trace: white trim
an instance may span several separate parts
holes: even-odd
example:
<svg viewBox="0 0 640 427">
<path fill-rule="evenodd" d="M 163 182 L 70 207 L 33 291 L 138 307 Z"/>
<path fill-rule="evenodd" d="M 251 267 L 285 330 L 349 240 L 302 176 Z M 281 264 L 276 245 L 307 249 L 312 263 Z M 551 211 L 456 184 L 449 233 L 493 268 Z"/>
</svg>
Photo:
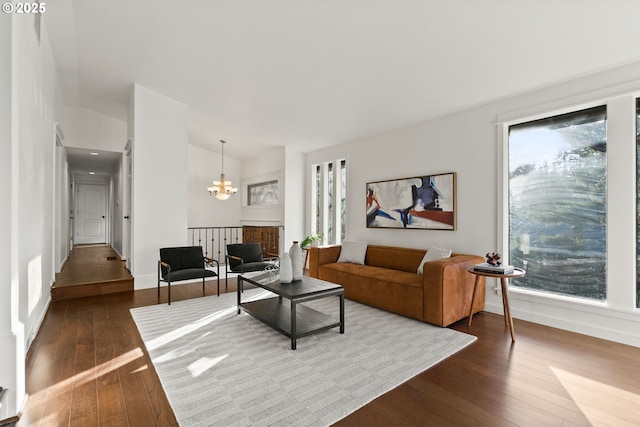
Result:
<svg viewBox="0 0 640 427">
<path fill-rule="evenodd" d="M 497 125 L 508 124 L 512 125 L 518 123 L 568 112 L 599 105 L 606 104 L 609 99 L 627 95 L 639 96 L 640 90 L 640 80 L 635 80 L 625 83 L 583 93 L 582 94 L 558 100 L 535 105 L 518 110 L 497 115 L 495 123 Z"/>
<path fill-rule="evenodd" d="M 64 141 L 65 139 L 65 137 L 61 126 L 60 123 L 56 122 L 54 122 L 55 132 L 58 137 L 59 137 L 60 141 Z"/>
<path fill-rule="evenodd" d="M 495 123 L 499 126 L 505 126 L 506 128 L 519 124 L 547 118 L 575 112 L 595 107 L 606 106 L 613 97 L 609 97 L 604 99 L 600 99 L 596 101 L 585 102 L 578 104 L 564 106 L 544 112 L 540 112 L 527 116 L 514 117 L 508 121 L 503 121 Z"/>
</svg>

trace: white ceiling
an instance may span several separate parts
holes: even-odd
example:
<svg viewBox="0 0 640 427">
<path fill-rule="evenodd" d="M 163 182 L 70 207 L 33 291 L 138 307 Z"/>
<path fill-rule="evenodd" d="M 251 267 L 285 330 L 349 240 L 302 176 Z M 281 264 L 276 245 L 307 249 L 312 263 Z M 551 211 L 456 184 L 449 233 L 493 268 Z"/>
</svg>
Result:
<svg viewBox="0 0 640 427">
<path fill-rule="evenodd" d="M 224 153 L 239 159 L 256 153 L 261 147 L 294 144 L 304 151 L 376 134 L 640 59 L 640 0 L 194 0 L 188 1 L 146 0 L 58 0 L 46 4 L 45 22 L 52 44 L 66 105 L 80 105 L 125 120 L 132 86 L 136 82 L 190 106 L 190 142 L 219 152 L 219 139 L 228 140 Z"/>
<path fill-rule="evenodd" d="M 76 174 L 76 178 L 91 178 L 93 175 L 93 180 L 102 180 L 107 181 L 112 176 L 118 173 L 122 157 L 122 153 L 99 150 L 93 150 L 78 148 L 66 147 L 67 160 L 70 170 Z"/>
</svg>

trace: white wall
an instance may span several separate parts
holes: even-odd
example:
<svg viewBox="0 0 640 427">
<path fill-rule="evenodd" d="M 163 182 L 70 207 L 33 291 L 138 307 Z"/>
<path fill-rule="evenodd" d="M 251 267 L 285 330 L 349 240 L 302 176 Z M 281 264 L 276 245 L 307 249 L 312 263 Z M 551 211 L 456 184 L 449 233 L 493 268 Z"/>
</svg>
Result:
<svg viewBox="0 0 640 427">
<path fill-rule="evenodd" d="M 221 154 L 190 144 L 188 148 L 188 227 L 236 226 L 240 225 L 241 205 L 241 195 L 237 194 L 225 201 L 221 201 L 210 195 L 206 189 L 212 185 L 212 180 L 219 180 L 221 165 Z M 241 170 L 241 163 L 225 155 L 224 164 L 226 180 L 231 180 L 233 185 L 240 188 Z"/>
<path fill-rule="evenodd" d="M 499 141 L 496 120 L 522 118 L 640 89 L 640 63 L 635 63 L 500 101 L 410 127 L 316 151 L 307 155 L 307 172 L 314 163 L 348 156 L 348 181 L 347 210 L 348 238 L 365 240 L 374 243 L 423 248 L 434 246 L 448 247 L 457 252 L 483 255 L 490 250 L 504 252 L 498 239 L 498 203 Z M 457 172 L 457 231 L 367 229 L 365 222 L 365 186 L 367 182 L 444 172 Z M 638 311 L 631 308 L 628 300 L 624 306 L 609 300 L 609 307 L 595 307 L 589 304 L 578 304 L 511 292 L 511 307 L 514 317 L 640 346 L 640 317 Z M 617 287 L 629 288 L 635 284 L 634 266 L 616 264 L 626 275 L 609 279 L 610 295 L 618 294 Z M 609 156 L 609 168 L 612 172 L 619 167 L 628 173 L 630 169 L 628 159 L 636 157 L 634 139 L 627 141 L 625 154 Z M 627 194 L 633 183 L 615 189 L 609 181 L 609 192 L 626 191 L 623 196 L 613 194 L 616 201 L 612 214 L 620 209 L 632 210 L 635 193 Z M 501 298 L 493 291 L 487 290 L 487 310 L 502 313 Z M 628 239 L 633 240 L 634 228 L 626 230 L 628 238 L 624 239 L 624 251 L 629 251 Z M 626 254 L 627 265 L 634 254 Z M 620 179 L 633 180 L 633 174 Z M 610 239 L 609 246 L 620 244 Z M 306 187 L 309 193 L 311 185 L 308 179 Z"/>
<path fill-rule="evenodd" d="M 25 357 L 27 348 L 42 321 L 50 300 L 49 289 L 53 281 L 55 260 L 54 229 L 55 208 L 53 200 L 55 191 L 54 174 L 55 157 L 54 152 L 55 140 L 54 123 L 61 120 L 59 89 L 56 78 L 56 71 L 44 21 L 42 27 L 42 38 L 39 43 L 34 32 L 33 15 L 3 15 L 0 19 L 0 56 L 2 67 L 0 82 L 1 99 L 0 108 L 3 149 L 1 164 L 3 183 L 3 203 L 0 212 L 2 244 L 2 279 L 0 283 L 0 344 L 2 348 L 0 355 L 0 383 L 10 391 L 7 403 L 8 415 L 15 415 L 23 403 L 25 392 Z"/>
<path fill-rule="evenodd" d="M 0 180 L 3 184 L 0 188 L 0 198 L 3 202 L 0 206 L 0 238 L 2 242 L 0 246 L 0 346 L 3 350 L 0 354 L 0 366 L 6 367 L 0 370 L 0 384 L 9 389 L 10 393 L 7 402 L 7 411 L 0 415 L 9 416 L 13 415 L 17 412 L 16 399 L 16 389 L 20 380 L 17 367 L 18 362 L 24 363 L 20 356 L 24 356 L 18 335 L 14 330 L 13 325 L 17 318 L 18 304 L 14 300 L 14 296 L 17 291 L 17 283 L 14 284 L 15 264 L 14 250 L 17 246 L 16 233 L 12 233 L 12 229 L 17 221 L 14 214 L 16 205 L 14 201 L 17 196 L 17 182 L 13 165 L 13 159 L 17 152 L 17 138 L 11 136 L 16 125 L 12 112 L 12 16 L 8 14 L 0 14 L 0 142 L 3 154 L 0 158 Z M 19 386 L 24 388 L 24 382 Z"/>
<path fill-rule="evenodd" d="M 157 265 L 160 247 L 187 245 L 188 207 L 188 153 L 187 106 L 137 84 L 134 89 L 133 108 L 133 136 L 133 208 L 132 213 L 133 231 L 133 265 L 132 273 L 135 279 L 135 288 L 139 289 L 157 286 Z"/>
<path fill-rule="evenodd" d="M 290 147 L 285 147 L 285 163 L 284 184 L 281 190 L 286 197 L 284 198 L 285 202 L 283 207 L 284 213 L 284 219 L 283 223 L 285 226 L 283 243 L 285 251 L 288 251 L 293 241 L 301 242 L 305 236 L 304 228 L 305 220 L 305 191 L 305 158 L 304 154 Z"/>
<path fill-rule="evenodd" d="M 242 202 L 241 222 L 246 225 L 282 225 L 284 220 L 284 190 L 285 168 L 285 151 L 284 147 L 274 147 L 250 158 L 244 159 L 242 163 L 242 180 L 240 189 Z M 279 180 L 279 193 L 280 203 L 276 205 L 264 206 L 246 206 L 246 185 L 273 180 L 274 179 Z"/>
<path fill-rule="evenodd" d="M 64 145 L 68 147 L 84 148 L 117 152 L 123 152 L 125 146 L 127 141 L 127 122 L 106 115 L 89 109 L 77 106 L 64 106 L 64 115 L 65 125 L 64 130 L 65 138 Z"/>
</svg>

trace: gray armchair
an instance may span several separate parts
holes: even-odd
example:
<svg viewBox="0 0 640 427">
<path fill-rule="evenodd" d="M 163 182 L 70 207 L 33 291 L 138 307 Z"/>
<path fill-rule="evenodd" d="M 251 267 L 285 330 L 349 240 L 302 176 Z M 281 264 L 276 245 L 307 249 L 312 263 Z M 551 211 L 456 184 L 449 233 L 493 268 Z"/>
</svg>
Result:
<svg viewBox="0 0 640 427">
<path fill-rule="evenodd" d="M 189 246 L 185 247 L 172 247 L 160 249 L 160 259 L 158 263 L 158 299 L 160 296 L 160 282 L 166 282 L 168 285 L 168 304 L 170 304 L 171 298 L 171 283 L 178 281 L 197 279 L 202 279 L 203 295 L 205 291 L 205 279 L 211 277 L 217 277 L 217 293 L 219 297 L 220 286 L 219 273 L 219 262 L 213 258 L 203 257 L 202 246 Z M 206 269 L 205 264 L 213 266 L 215 264 L 217 268 L 216 272 Z"/>
</svg>

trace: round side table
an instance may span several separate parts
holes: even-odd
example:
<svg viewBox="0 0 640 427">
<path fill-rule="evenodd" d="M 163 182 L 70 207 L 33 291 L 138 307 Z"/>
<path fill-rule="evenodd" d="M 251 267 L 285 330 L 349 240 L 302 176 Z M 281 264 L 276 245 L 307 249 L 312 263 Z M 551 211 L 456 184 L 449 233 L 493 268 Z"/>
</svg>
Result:
<svg viewBox="0 0 640 427">
<path fill-rule="evenodd" d="M 506 274 L 492 273 L 479 271 L 475 271 L 473 267 L 469 267 L 468 271 L 476 276 L 473 293 L 470 311 L 468 319 L 468 326 L 471 326 L 473 315 L 473 308 L 475 300 L 477 288 L 480 280 L 480 276 L 489 277 L 500 278 L 505 325 L 509 327 L 512 339 L 512 342 L 515 342 L 515 335 L 512 317 L 511 318 L 508 296 L 508 292 L 507 279 L 512 278 L 517 278 L 522 277 L 526 274 L 525 270 L 516 267 L 514 272 Z"/>
</svg>

